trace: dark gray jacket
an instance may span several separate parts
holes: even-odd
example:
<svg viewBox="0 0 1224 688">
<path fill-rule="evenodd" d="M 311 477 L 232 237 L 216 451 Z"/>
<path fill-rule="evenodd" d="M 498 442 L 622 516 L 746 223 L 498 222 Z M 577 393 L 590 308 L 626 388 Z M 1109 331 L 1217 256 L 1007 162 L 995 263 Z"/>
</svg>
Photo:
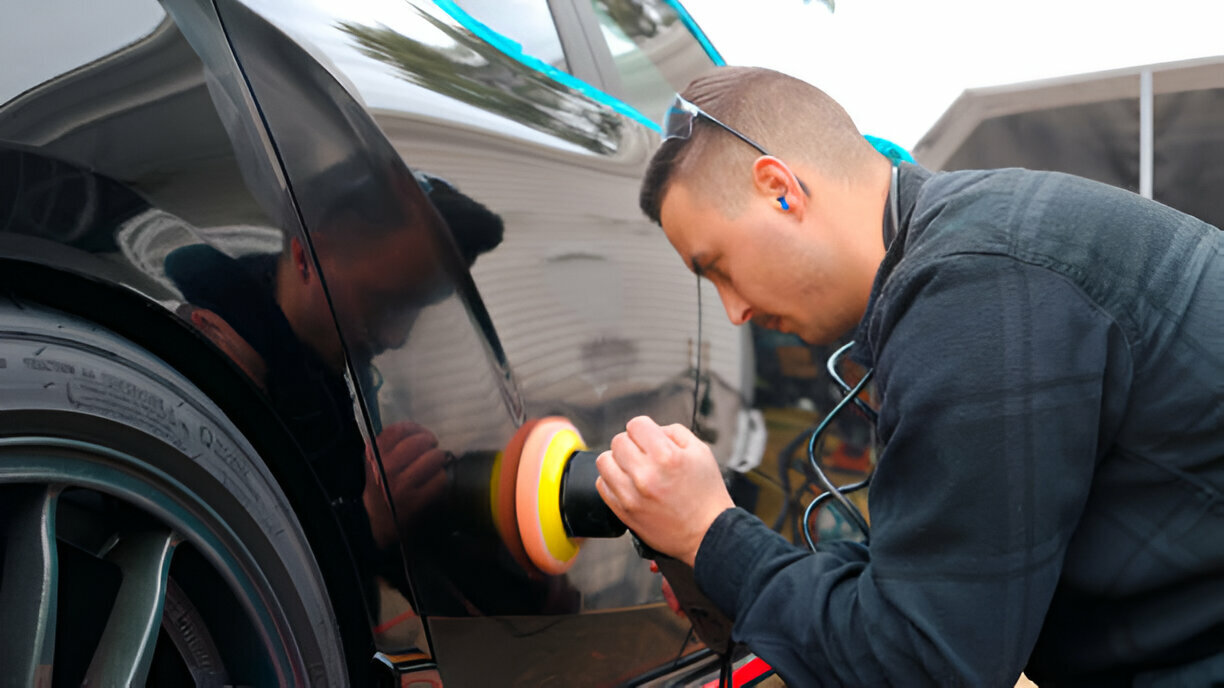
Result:
<svg viewBox="0 0 1224 688">
<path fill-rule="evenodd" d="M 856 334 L 856 358 L 875 369 L 881 403 L 878 430 L 882 449 L 869 497 L 873 528 L 870 548 L 840 542 L 813 554 L 789 544 L 743 510 L 721 514 L 702 543 L 695 568 L 700 586 L 736 621 L 735 637 L 776 667 L 791 686 L 1012 686 L 1023 668 L 1042 685 L 1205 685 L 1224 680 L 1224 260 L 1224 233 L 1189 216 L 1121 190 L 1063 174 L 1010 170 L 932 173 L 903 164 L 900 179 L 901 228 L 876 277 L 870 304 Z"/>
</svg>

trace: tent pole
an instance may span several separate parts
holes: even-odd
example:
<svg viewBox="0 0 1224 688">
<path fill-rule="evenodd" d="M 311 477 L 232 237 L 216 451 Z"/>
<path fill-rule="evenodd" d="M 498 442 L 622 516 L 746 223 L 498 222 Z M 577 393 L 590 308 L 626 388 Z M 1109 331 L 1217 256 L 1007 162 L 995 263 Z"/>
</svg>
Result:
<svg viewBox="0 0 1224 688">
<path fill-rule="evenodd" d="M 1153 72 L 1149 69 L 1144 69 L 1140 75 L 1140 123 L 1139 160 L 1139 192 L 1143 197 L 1151 199 L 1153 195 L 1153 90 Z"/>
</svg>

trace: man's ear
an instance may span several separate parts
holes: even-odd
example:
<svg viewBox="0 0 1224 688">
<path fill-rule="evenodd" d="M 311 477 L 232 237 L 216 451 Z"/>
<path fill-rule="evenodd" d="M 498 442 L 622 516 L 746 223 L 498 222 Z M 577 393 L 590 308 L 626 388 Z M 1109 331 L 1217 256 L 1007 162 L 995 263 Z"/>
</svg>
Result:
<svg viewBox="0 0 1224 688">
<path fill-rule="evenodd" d="M 290 239 L 289 249 L 290 251 L 290 256 L 295 272 L 299 275 L 303 282 L 309 282 L 312 270 L 310 259 L 304 247 L 298 238 L 296 237 Z"/>
<path fill-rule="evenodd" d="M 772 156 L 761 156 L 754 161 L 752 169 L 754 186 L 758 195 L 771 204 L 775 210 L 792 214 L 798 218 L 805 212 L 809 199 L 800 184 L 798 179 L 786 164 Z"/>
</svg>

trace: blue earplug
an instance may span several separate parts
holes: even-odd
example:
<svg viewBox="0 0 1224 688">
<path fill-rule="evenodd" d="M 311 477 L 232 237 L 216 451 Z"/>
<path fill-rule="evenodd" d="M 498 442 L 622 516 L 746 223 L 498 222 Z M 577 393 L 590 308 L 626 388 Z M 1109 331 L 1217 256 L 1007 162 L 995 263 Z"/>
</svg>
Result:
<svg viewBox="0 0 1224 688">
<path fill-rule="evenodd" d="M 779 196 L 777 199 L 780 204 L 782 210 L 785 211 L 789 210 L 789 206 L 786 200 L 786 196 Z"/>
</svg>

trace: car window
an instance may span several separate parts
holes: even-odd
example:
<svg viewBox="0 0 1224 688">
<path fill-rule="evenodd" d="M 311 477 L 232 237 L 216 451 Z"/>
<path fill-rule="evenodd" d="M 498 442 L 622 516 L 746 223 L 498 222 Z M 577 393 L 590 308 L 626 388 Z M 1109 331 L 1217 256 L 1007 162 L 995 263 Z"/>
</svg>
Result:
<svg viewBox="0 0 1224 688">
<path fill-rule="evenodd" d="M 549 8 L 547 0 L 456 0 L 455 3 L 474 19 L 482 23 L 493 31 L 520 44 L 523 52 L 563 71 L 569 71 L 561 42 Z"/>
<path fill-rule="evenodd" d="M 702 45 L 689 29 L 673 5 L 665 0 L 591 0 L 603 37 L 609 48 L 622 83 L 624 99 L 651 120 L 659 120 L 676 92 L 680 90 L 696 75 L 714 64 Z"/>
</svg>

